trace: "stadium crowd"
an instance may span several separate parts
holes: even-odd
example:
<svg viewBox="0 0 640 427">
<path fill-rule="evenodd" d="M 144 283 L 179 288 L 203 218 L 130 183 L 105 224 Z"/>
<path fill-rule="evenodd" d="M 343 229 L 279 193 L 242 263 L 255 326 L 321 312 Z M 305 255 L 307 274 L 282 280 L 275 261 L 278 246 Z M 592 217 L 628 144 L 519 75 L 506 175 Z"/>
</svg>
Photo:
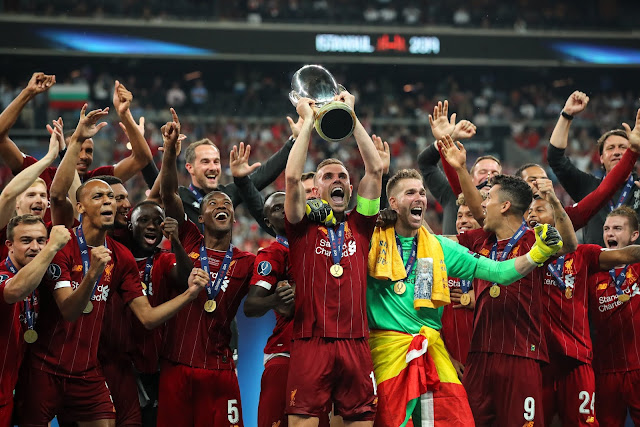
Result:
<svg viewBox="0 0 640 427">
<path fill-rule="evenodd" d="M 99 0 L 78 3 L 71 1 L 48 2 L 41 0 L 9 0 L 4 2 L 4 12 L 52 16 L 106 18 L 125 18 L 158 21 L 179 19 L 214 21 L 244 21 L 254 24 L 265 22 L 288 23 L 394 25 L 421 26 L 425 25 L 485 28 L 513 29 L 523 32 L 529 29 L 551 29 L 555 30 L 578 29 L 609 29 L 619 31 L 632 30 L 635 24 L 633 17 L 638 13 L 638 5 L 632 1 L 604 2 L 593 0 L 581 2 L 578 8 L 574 2 L 568 0 L 554 1 L 548 0 L 533 2 L 528 0 L 506 3 L 495 0 L 478 0 L 470 2 L 438 0 L 434 1 L 418 0 L 391 1 L 387 0 L 362 1 L 332 0 L 296 0 L 192 1 L 176 2 L 165 0 L 154 0 L 119 2 L 107 2 Z"/>
</svg>

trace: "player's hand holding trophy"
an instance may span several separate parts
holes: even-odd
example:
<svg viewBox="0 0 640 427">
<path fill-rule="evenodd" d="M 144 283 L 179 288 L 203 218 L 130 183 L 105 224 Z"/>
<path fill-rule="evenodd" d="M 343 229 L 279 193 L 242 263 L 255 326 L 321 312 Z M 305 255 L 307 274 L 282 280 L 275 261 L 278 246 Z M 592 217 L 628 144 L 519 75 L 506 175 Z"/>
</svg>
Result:
<svg viewBox="0 0 640 427">
<path fill-rule="evenodd" d="M 312 99 L 315 103 L 314 109 L 315 117 L 315 129 L 322 138 L 331 142 L 341 141 L 351 136 L 354 130 L 356 119 L 353 109 L 345 102 L 338 100 L 340 93 L 347 90 L 342 86 L 338 84 L 330 72 L 322 66 L 316 65 L 306 65 L 298 70 L 293 76 L 289 98 L 295 107 L 299 99 L 304 97 Z"/>
</svg>

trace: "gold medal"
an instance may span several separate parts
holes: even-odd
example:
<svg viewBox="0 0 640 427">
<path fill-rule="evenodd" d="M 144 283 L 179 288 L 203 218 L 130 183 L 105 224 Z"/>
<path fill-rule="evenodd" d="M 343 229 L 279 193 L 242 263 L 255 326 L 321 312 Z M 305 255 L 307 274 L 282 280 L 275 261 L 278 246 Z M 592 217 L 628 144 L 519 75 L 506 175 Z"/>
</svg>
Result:
<svg viewBox="0 0 640 427">
<path fill-rule="evenodd" d="M 568 286 L 565 290 L 565 296 L 567 299 L 571 299 L 573 296 L 573 289 L 569 287 Z"/>
<path fill-rule="evenodd" d="M 471 300 L 470 296 L 468 293 L 464 293 L 460 298 L 460 304 L 464 306 L 466 306 L 470 304 Z"/>
<path fill-rule="evenodd" d="M 28 344 L 32 344 L 33 343 L 38 339 L 38 335 L 36 331 L 32 329 L 28 329 L 24 334 L 24 339 Z"/>
<path fill-rule="evenodd" d="M 394 287 L 394 291 L 397 295 L 401 295 L 405 293 L 406 289 L 406 286 L 404 282 L 403 281 L 399 281 L 395 283 Z"/>
<path fill-rule="evenodd" d="M 93 305 L 91 301 L 88 301 L 87 305 L 86 306 L 83 310 L 83 314 L 87 314 L 91 313 L 93 309 Z"/>
<path fill-rule="evenodd" d="M 628 294 L 622 293 L 624 294 L 620 294 L 617 296 L 619 301 L 624 303 L 625 302 L 629 301 L 630 297 Z"/>
<path fill-rule="evenodd" d="M 491 286 L 490 291 L 490 296 L 493 298 L 497 298 L 500 294 L 501 291 L 499 285 L 495 284 Z"/>
<path fill-rule="evenodd" d="M 339 264 L 333 264 L 330 268 L 330 272 L 332 276 L 337 278 L 342 276 L 343 274 L 343 267 Z"/>
<path fill-rule="evenodd" d="M 205 311 L 209 313 L 211 313 L 216 310 L 217 305 L 215 300 L 207 300 L 207 301 L 204 306 Z"/>
</svg>

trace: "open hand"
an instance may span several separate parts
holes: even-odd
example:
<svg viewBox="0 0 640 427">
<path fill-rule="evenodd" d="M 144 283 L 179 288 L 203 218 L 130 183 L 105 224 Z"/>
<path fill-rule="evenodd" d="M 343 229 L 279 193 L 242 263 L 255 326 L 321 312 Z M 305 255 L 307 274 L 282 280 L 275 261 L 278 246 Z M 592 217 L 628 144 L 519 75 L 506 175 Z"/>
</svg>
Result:
<svg viewBox="0 0 640 427">
<path fill-rule="evenodd" d="M 247 176 L 261 166 L 259 162 L 249 165 L 249 158 L 251 151 L 251 146 L 247 144 L 245 149 L 244 142 L 240 142 L 239 147 L 234 145 L 230 153 L 230 169 L 233 177 L 239 178 Z"/>
<path fill-rule="evenodd" d="M 436 140 L 442 140 L 445 135 L 450 135 L 454 132 L 456 125 L 455 118 L 456 120 L 456 113 L 452 114 L 450 119 L 448 119 L 448 99 L 443 102 L 439 101 L 438 104 L 434 107 L 433 114 L 429 116 L 429 121 L 433 135 Z"/>
<path fill-rule="evenodd" d="M 80 119 L 74 132 L 74 136 L 78 141 L 83 142 L 87 139 L 92 138 L 101 129 L 108 124 L 104 122 L 97 124 L 97 121 L 107 116 L 110 108 L 100 109 L 94 110 L 85 115 L 88 104 L 84 104 L 80 113 Z"/>
<path fill-rule="evenodd" d="M 385 141 L 383 142 L 381 138 L 374 134 L 372 137 L 373 142 L 383 163 L 383 174 L 388 174 L 390 166 L 390 151 L 389 144 Z"/>
<path fill-rule="evenodd" d="M 450 135 L 445 135 L 444 138 L 438 141 L 439 146 L 443 157 L 454 169 L 458 170 L 466 168 L 466 151 L 463 145 L 458 141 L 454 142 Z"/>
</svg>

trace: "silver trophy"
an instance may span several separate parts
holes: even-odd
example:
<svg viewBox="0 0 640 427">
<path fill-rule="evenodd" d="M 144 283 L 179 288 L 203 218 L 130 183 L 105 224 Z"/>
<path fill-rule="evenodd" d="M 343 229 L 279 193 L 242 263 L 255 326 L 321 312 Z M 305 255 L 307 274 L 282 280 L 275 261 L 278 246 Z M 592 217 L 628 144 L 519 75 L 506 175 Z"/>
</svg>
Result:
<svg viewBox="0 0 640 427">
<path fill-rule="evenodd" d="M 323 139 L 332 142 L 342 141 L 352 135 L 355 125 L 355 113 L 347 104 L 341 101 L 337 101 L 333 98 L 346 89 L 337 83 L 331 73 L 321 65 L 306 65 L 298 70 L 293 76 L 291 86 L 292 90 L 289 94 L 289 98 L 294 106 L 297 106 L 298 100 L 303 97 L 309 98 L 315 101 L 315 129 Z"/>
</svg>

